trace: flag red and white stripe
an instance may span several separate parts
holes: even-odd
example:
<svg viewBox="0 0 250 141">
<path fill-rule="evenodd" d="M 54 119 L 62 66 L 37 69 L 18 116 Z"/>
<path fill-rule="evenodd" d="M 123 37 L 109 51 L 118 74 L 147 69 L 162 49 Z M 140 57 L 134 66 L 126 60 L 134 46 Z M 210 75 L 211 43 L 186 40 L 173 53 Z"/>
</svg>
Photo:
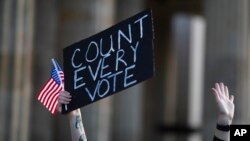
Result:
<svg viewBox="0 0 250 141">
<path fill-rule="evenodd" d="M 50 79 L 46 82 L 38 95 L 38 99 L 52 114 L 56 113 L 57 110 L 58 100 L 59 93 L 63 90 L 64 80 L 64 74 L 57 62 L 56 66 L 53 66 L 51 73 L 51 75 Z"/>
</svg>

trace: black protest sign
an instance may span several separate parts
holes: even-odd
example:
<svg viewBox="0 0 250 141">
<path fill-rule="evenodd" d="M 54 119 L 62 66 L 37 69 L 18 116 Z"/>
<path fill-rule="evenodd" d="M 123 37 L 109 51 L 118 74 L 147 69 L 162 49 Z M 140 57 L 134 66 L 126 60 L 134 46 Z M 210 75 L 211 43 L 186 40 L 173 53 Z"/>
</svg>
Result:
<svg viewBox="0 0 250 141">
<path fill-rule="evenodd" d="M 154 72 L 153 45 L 153 30 L 151 10 L 146 10 L 99 33 L 86 39 L 82 40 L 63 49 L 64 72 L 65 78 L 65 90 L 70 92 L 72 96 L 72 101 L 67 106 L 67 111 L 63 107 L 63 113 L 64 113 L 89 104 L 99 100 L 137 84 L 153 76 Z"/>
</svg>

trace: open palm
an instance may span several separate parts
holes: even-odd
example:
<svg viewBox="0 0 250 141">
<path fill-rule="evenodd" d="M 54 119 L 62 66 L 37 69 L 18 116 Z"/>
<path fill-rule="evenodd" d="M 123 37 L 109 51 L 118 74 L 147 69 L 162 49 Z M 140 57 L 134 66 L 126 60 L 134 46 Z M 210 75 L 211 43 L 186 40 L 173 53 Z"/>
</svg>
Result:
<svg viewBox="0 0 250 141">
<path fill-rule="evenodd" d="M 234 116 L 234 105 L 233 100 L 234 102 L 234 97 L 233 95 L 229 96 L 229 94 L 228 87 L 221 83 L 220 84 L 216 83 L 215 86 L 215 88 L 212 88 L 212 91 L 215 97 L 219 114 L 218 117 L 218 124 L 227 124 L 225 125 L 231 124 Z"/>
</svg>

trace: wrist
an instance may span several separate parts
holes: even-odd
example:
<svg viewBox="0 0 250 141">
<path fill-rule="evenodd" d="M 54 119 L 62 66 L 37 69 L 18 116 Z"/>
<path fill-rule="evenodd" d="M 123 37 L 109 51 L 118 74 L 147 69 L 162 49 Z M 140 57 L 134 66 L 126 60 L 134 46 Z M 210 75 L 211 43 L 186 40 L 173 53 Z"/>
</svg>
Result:
<svg viewBox="0 0 250 141">
<path fill-rule="evenodd" d="M 76 116 L 81 115 L 81 113 L 80 109 L 75 109 L 77 110 L 74 110 L 68 113 L 67 115 L 69 119 Z"/>
<path fill-rule="evenodd" d="M 217 120 L 217 124 L 222 125 L 231 125 L 232 121 L 233 120 L 229 117 L 224 115 L 220 115 Z"/>
<path fill-rule="evenodd" d="M 230 125 L 221 125 L 217 124 L 216 127 L 216 129 L 224 132 L 229 132 L 230 130 Z"/>
</svg>

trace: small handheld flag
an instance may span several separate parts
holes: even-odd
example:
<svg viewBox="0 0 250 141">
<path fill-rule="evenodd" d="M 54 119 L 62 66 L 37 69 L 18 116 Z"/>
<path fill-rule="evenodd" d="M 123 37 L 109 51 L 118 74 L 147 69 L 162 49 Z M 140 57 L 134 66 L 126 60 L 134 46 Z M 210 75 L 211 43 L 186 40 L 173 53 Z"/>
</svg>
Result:
<svg viewBox="0 0 250 141">
<path fill-rule="evenodd" d="M 64 74 L 58 63 L 53 59 L 52 60 L 53 66 L 51 71 L 51 75 L 49 79 L 44 85 L 41 90 L 39 94 L 38 95 L 38 99 L 53 115 L 56 111 L 56 110 L 58 103 L 58 98 L 59 94 L 64 88 Z"/>
<path fill-rule="evenodd" d="M 62 75 L 59 73 L 62 73 L 63 75 L 63 73 L 59 65 L 54 58 L 53 60 L 52 58 L 52 62 L 58 75 L 58 76 Z M 64 74 L 63 77 L 59 77 L 60 80 L 62 82 L 61 85 L 63 92 L 64 90 Z M 67 105 L 63 105 L 65 106 L 65 111 L 67 111 Z"/>
</svg>

